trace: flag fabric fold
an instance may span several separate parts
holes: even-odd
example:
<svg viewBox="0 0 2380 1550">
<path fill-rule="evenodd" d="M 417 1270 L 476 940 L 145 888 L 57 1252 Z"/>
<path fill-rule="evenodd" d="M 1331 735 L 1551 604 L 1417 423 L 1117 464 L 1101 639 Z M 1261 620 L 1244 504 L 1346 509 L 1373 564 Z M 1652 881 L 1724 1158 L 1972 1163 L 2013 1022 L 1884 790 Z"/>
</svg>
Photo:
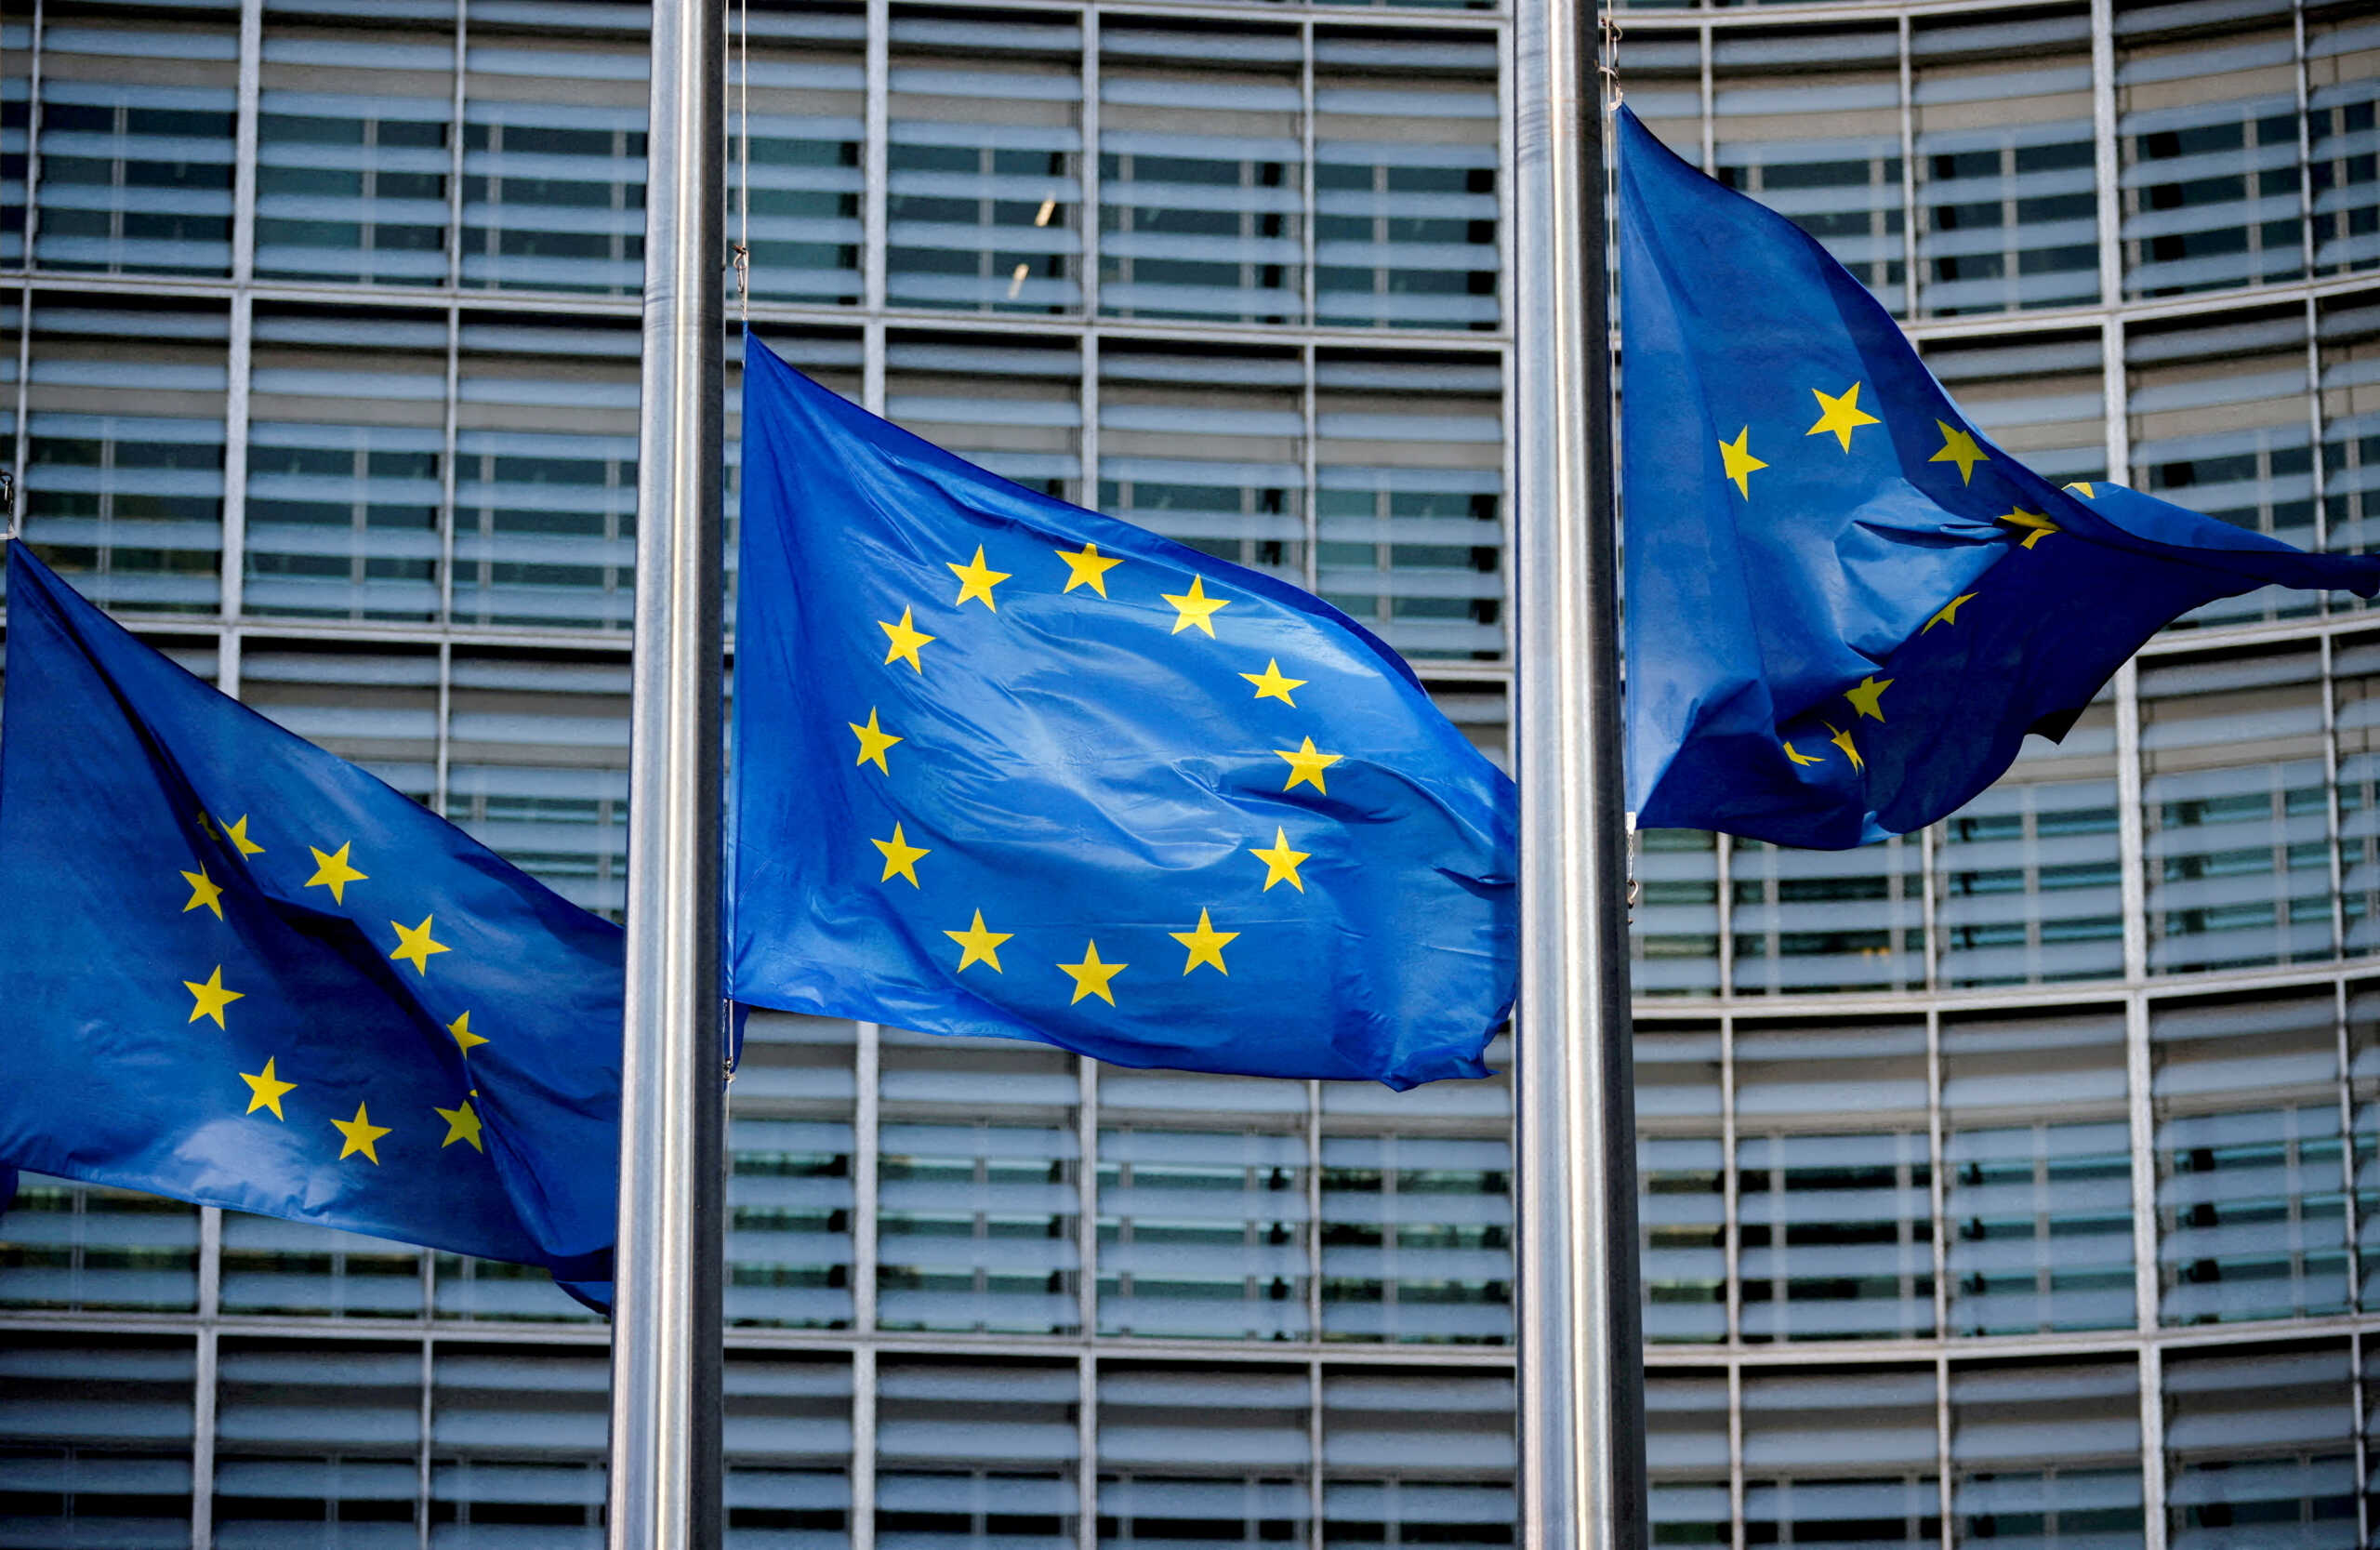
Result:
<svg viewBox="0 0 2380 1550">
<path fill-rule="evenodd" d="M 10 545 L 5 736 L 0 742 L 0 875 L 16 902 L 0 916 L 0 1007 L 8 1031 L 0 1083 L 0 1159 L 41 1172 L 549 1268 L 582 1301 L 607 1302 L 615 1218 L 622 936 L 376 777 L 281 728 L 178 667 L 74 593 L 18 542 Z"/>
<path fill-rule="evenodd" d="M 731 838 L 733 995 L 746 1002 L 941 1033 L 1040 1040 L 1120 1065 L 1302 1078 L 1370 1078 L 1402 1088 L 1438 1077 L 1486 1075 L 1479 1056 L 1513 997 L 1515 915 L 1511 783 L 1435 709 L 1408 668 L 1378 639 L 1301 589 L 998 478 L 856 407 L 800 376 L 747 333 Z"/>
<path fill-rule="evenodd" d="M 1839 848 L 1921 828 L 1954 811 L 2007 768 L 2029 731 L 2057 738 L 2123 660 L 2165 624 L 2206 602 L 2266 586 L 2380 591 L 2380 557 L 2315 554 L 2109 482 L 2053 485 L 2002 450 L 1953 404 L 1882 305 L 1794 223 L 1709 179 L 1673 155 L 1624 108 L 1619 109 L 1628 751 L 1630 801 L 1642 827 L 1704 828 L 1799 847 Z"/>
</svg>

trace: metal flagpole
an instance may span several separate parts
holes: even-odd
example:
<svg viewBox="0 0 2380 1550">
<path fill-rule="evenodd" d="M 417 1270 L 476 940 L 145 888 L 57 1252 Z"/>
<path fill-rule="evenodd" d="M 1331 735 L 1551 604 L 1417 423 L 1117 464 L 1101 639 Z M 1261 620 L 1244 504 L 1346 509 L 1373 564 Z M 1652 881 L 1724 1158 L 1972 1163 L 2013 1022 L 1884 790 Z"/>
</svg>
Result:
<svg viewBox="0 0 2380 1550">
<path fill-rule="evenodd" d="M 1515 1033 L 1520 1496 L 1525 1544 L 1532 1550 L 1643 1550 L 1647 1545 L 1620 743 L 1603 143 L 1592 0 L 1516 0 L 1514 21 L 1514 272 L 1518 749 L 1521 803 L 1521 974 Z"/>
<path fill-rule="evenodd" d="M 721 786 L 724 0 L 653 0 L 632 702 L 620 1200 L 613 1353 L 609 1550 L 717 1550 L 722 1521 L 721 1321 L 723 1056 L 719 871 Z"/>
</svg>

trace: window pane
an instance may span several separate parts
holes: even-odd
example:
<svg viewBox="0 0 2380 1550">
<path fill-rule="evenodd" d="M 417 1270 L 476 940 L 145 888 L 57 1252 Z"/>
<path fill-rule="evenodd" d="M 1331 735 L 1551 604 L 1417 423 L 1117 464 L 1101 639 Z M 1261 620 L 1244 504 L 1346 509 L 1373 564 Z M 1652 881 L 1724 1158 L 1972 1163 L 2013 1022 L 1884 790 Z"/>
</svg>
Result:
<svg viewBox="0 0 2380 1550">
<path fill-rule="evenodd" d="M 1511 1151 L 1507 1141 L 1392 1133 L 1324 1136 L 1322 1143 L 1322 1292 L 1325 1338 L 1409 1343 L 1503 1344 L 1511 1335 Z"/>
<path fill-rule="evenodd" d="M 2315 273 L 2329 274 L 2380 266 L 2380 127 L 2375 127 L 2375 112 L 2380 110 L 2380 50 L 2368 25 L 2308 22 L 2306 42 Z"/>
<path fill-rule="evenodd" d="M 512 40 L 471 45 L 467 60 L 461 278 L 467 286 L 559 290 L 632 296 L 641 286 L 647 63 L 643 48 L 541 37 L 530 47 Z"/>
<path fill-rule="evenodd" d="M 1861 1368 L 1747 1373 L 1742 1383 L 1744 1503 L 1749 1542 L 1756 1544 L 1846 1543 L 1918 1546 L 1940 1543 L 1934 1373 L 1929 1370 Z"/>
<path fill-rule="evenodd" d="M 2137 1371 L 2129 1358 L 2022 1366 L 1995 1364 L 1953 1371 L 1950 1378 L 1952 1500 L 1960 1542 L 2117 1550 L 2142 1544 L 2142 1492 Z"/>
<path fill-rule="evenodd" d="M 2355 1543 L 2357 1511 L 2349 1353 L 2344 1342 L 2259 1350 L 2251 1354 L 2178 1353 L 2167 1358 L 2163 1372 L 2168 1460 L 2168 1542 L 2174 1550 L 2239 1550 L 2266 1545 L 2344 1546 Z"/>
<path fill-rule="evenodd" d="M 448 32 L 429 28 L 359 37 L 355 33 L 274 25 L 264 39 L 258 123 L 256 270 L 260 278 L 437 286 L 447 282 L 454 44 Z"/>
<path fill-rule="evenodd" d="M 1107 1546 L 1153 1546 L 1187 1541 L 1214 1545 L 1256 1545 L 1302 1541 L 1309 1534 L 1310 1384 L 1306 1371 L 1238 1365 L 1191 1369 L 1102 1363 L 1098 1395 L 1099 1542 Z"/>
<path fill-rule="evenodd" d="M 301 1344 L 226 1339 L 218 1358 L 216 1472 L 213 1486 L 215 1539 L 226 1550 L 263 1550 L 298 1537 L 367 1550 L 398 1550 L 416 1543 L 423 1362 L 418 1346 L 341 1344 L 336 1363 L 324 1362 L 321 1349 Z"/>
<path fill-rule="evenodd" d="M 728 120 L 732 233 L 750 231 L 749 280 L 755 298 L 783 301 L 855 305 L 861 298 L 862 144 L 865 111 L 865 16 L 859 11 L 817 4 L 750 19 L 749 156 L 740 152 L 734 137 L 744 132 L 742 107 L 747 68 L 740 52 L 734 77 L 740 110 Z M 747 161 L 750 192 L 743 192 Z"/>
<path fill-rule="evenodd" d="M 841 1020 L 802 1017 L 753 1008 L 746 1024 L 742 1052 L 730 1098 L 726 1318 L 730 1325 L 843 1329 L 851 1328 L 854 1140 L 852 1124 L 856 1026 Z"/>
<path fill-rule="evenodd" d="M 1730 886 L 1733 894 L 1734 987 L 1738 994 L 1886 989 L 1923 986 L 1926 976 L 1920 846 L 1913 836 L 1894 838 L 1854 851 L 1836 853 L 1793 850 L 1739 839 L 1732 842 Z"/>
<path fill-rule="evenodd" d="M 1079 1455 L 1080 1378 L 1074 1364 L 956 1362 L 889 1358 L 879 1366 L 876 1543 L 885 1550 L 1068 1550 L 1074 1545 L 1079 1502 L 1075 1462 Z"/>
<path fill-rule="evenodd" d="M 1305 551 L 1305 466 L 1304 368 L 1294 352 L 1263 351 L 1166 351 L 1113 347 L 1101 351 L 1099 509 L 1188 544 L 1196 550 L 1303 585 Z"/>
<path fill-rule="evenodd" d="M 34 259 L 46 268 L 112 273 L 173 273 L 222 276 L 230 273 L 239 42 L 231 26 L 146 20 L 129 26 L 94 18 L 76 25 L 55 18 L 43 31 L 39 216 Z"/>
<path fill-rule="evenodd" d="M 1484 1547 L 1512 1544 L 1516 1506 L 1510 1474 L 1515 1463 L 1513 1424 L 1515 1387 L 1508 1377 L 1327 1371 L 1323 1380 L 1324 1545 L 1414 1544 Z"/>
<path fill-rule="evenodd" d="M 482 1550 L 596 1550 L 602 1545 L 609 1410 L 608 1359 L 602 1348 L 479 1346 L 443 1343 L 433 1347 L 430 1501 L 433 1543 Z"/>
<path fill-rule="evenodd" d="M 1933 1333 L 1933 1226 L 1927 1136 L 1921 1131 L 1865 1134 L 1779 1134 L 1738 1136 L 1742 1336 L 1748 1341 L 1859 1338 L 1911 1338 Z"/>
<path fill-rule="evenodd" d="M 191 1340 L 16 1331 L 0 1342 L 0 1433 L 9 1439 L 0 1450 L 0 1540 L 13 1543 L 122 1545 L 126 1550 L 165 1550 L 189 1543 L 195 1360 Z"/>
</svg>

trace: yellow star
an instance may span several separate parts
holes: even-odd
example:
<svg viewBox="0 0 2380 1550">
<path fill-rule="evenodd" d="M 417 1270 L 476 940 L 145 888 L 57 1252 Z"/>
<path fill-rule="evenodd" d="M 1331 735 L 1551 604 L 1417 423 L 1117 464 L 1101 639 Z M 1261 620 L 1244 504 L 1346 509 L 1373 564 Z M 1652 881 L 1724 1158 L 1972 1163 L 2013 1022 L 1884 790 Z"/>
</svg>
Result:
<svg viewBox="0 0 2380 1550">
<path fill-rule="evenodd" d="M 342 844 L 336 854 L 326 854 L 316 848 L 309 847 L 317 864 L 316 870 L 303 886 L 324 885 L 329 888 L 336 903 L 343 904 L 343 888 L 349 882 L 367 880 L 367 875 L 352 868 L 350 863 L 350 842 Z"/>
<path fill-rule="evenodd" d="M 1284 828 L 1277 828 L 1275 846 L 1271 850 L 1250 847 L 1250 854 L 1265 863 L 1268 874 L 1262 891 L 1269 891 L 1276 883 L 1286 881 L 1296 890 L 1302 893 L 1302 883 L 1297 872 L 1298 866 L 1310 856 L 1310 853 L 1296 852 L 1288 846 Z"/>
<path fill-rule="evenodd" d="M 1980 450 L 1970 432 L 1951 427 L 1949 423 L 1937 419 L 1937 423 L 1945 437 L 1944 446 L 1928 461 L 1955 463 L 1961 471 L 1963 486 L 1970 482 L 1973 468 L 1977 463 L 1990 460 L 1989 456 Z"/>
<path fill-rule="evenodd" d="M 2096 498 L 2095 485 L 2088 482 L 2074 482 L 2063 486 L 2068 490 L 2076 492 L 2085 498 Z"/>
<path fill-rule="evenodd" d="M 961 587 L 954 606 L 960 606 L 972 597 L 984 602 L 988 609 L 997 612 L 997 604 L 992 590 L 1000 582 L 1010 578 L 1010 574 L 991 570 L 985 564 L 985 549 L 979 545 L 971 563 L 964 566 L 952 563 L 945 563 L 960 579 Z"/>
<path fill-rule="evenodd" d="M 179 874 L 192 886 L 192 895 L 183 907 L 185 913 L 203 907 L 208 908 L 221 921 L 223 914 L 219 902 L 221 887 L 212 881 L 203 865 L 197 872 L 183 871 Z"/>
<path fill-rule="evenodd" d="M 902 876 L 915 887 L 920 886 L 914 869 L 915 861 L 932 853 L 930 849 L 911 846 L 906 841 L 902 824 L 896 822 L 894 833 L 891 840 L 873 840 L 869 841 L 883 854 L 885 865 L 879 882 L 888 882 L 896 876 Z"/>
<path fill-rule="evenodd" d="M 1749 499 L 1749 474 L 1768 468 L 1767 464 L 1752 457 L 1748 450 L 1748 425 L 1732 443 L 1721 441 L 1719 446 L 1723 458 L 1725 477 L 1734 482 L 1744 498 Z"/>
<path fill-rule="evenodd" d="M 456 1041 L 460 1052 L 467 1056 L 472 1048 L 489 1041 L 486 1038 L 471 1031 L 469 1026 L 470 1012 L 465 1011 L 452 1023 L 446 1026 L 447 1029 Z"/>
<path fill-rule="evenodd" d="M 389 955 L 391 960 L 408 960 L 413 962 L 418 974 L 426 976 L 428 957 L 450 950 L 448 947 L 434 941 L 430 935 L 434 916 L 426 916 L 417 927 L 407 928 L 393 920 L 389 923 L 399 933 L 400 946 Z"/>
<path fill-rule="evenodd" d="M 1860 410 L 1858 405 L 1858 396 L 1861 384 L 1856 380 L 1845 392 L 1839 396 L 1831 396 L 1818 390 L 1811 390 L 1821 406 L 1821 417 L 1805 434 L 1816 435 L 1831 431 L 1837 435 L 1842 448 L 1846 454 L 1850 449 L 1853 431 L 1860 426 L 1882 424 L 1881 420 Z"/>
<path fill-rule="evenodd" d="M 1287 678 L 1279 672 L 1276 659 L 1269 659 L 1263 673 L 1243 673 L 1239 675 L 1255 686 L 1255 698 L 1273 697 L 1295 708 L 1290 691 L 1305 684 L 1308 681 Z"/>
<path fill-rule="evenodd" d="M 467 1096 L 455 1110 L 434 1107 L 432 1111 L 448 1121 L 448 1130 L 441 1144 L 441 1149 L 458 1141 L 467 1143 L 484 1155 L 484 1147 L 482 1142 L 482 1123 Z"/>
<path fill-rule="evenodd" d="M 2001 515 L 1993 520 L 2030 530 L 2020 546 L 2029 550 L 2035 546 L 2043 537 L 2062 531 L 2045 513 L 2012 509 L 2011 512 Z"/>
<path fill-rule="evenodd" d="M 330 1121 L 347 1138 L 338 1159 L 360 1153 L 376 1165 L 378 1161 L 375 1146 L 377 1139 L 392 1133 L 391 1128 L 371 1125 L 365 1105 L 360 1102 L 355 1119 L 345 1121 L 334 1119 Z"/>
<path fill-rule="evenodd" d="M 1823 756 L 1809 756 L 1800 753 L 1790 741 L 1783 741 L 1782 746 L 1791 762 L 1796 765 L 1803 766 L 1813 765 L 1824 762 Z"/>
<path fill-rule="evenodd" d="M 1095 544 L 1087 543 L 1081 551 L 1052 550 L 1069 565 L 1070 575 L 1061 592 L 1070 592 L 1078 587 L 1087 584 L 1103 598 L 1107 597 L 1104 585 L 1104 575 L 1113 567 L 1123 563 L 1122 557 L 1104 557 L 1099 554 Z"/>
<path fill-rule="evenodd" d="M 1098 957 L 1095 941 L 1087 942 L 1085 960 L 1078 963 L 1057 965 L 1076 980 L 1076 989 L 1069 1004 L 1077 1003 L 1088 996 L 1096 995 L 1113 1007 L 1116 1003 L 1108 984 L 1116 974 L 1130 965 L 1122 963 L 1103 963 Z"/>
<path fill-rule="evenodd" d="M 906 660 L 913 669 L 921 673 L 919 648 L 937 639 L 912 629 L 913 609 L 906 607 L 898 624 L 879 621 L 879 628 L 886 632 L 891 644 L 884 661 L 887 666 L 897 660 Z"/>
<path fill-rule="evenodd" d="M 869 721 L 865 726 L 858 723 L 846 723 L 859 739 L 860 748 L 854 765 L 874 762 L 879 771 L 889 775 L 885 754 L 888 749 L 905 739 L 901 736 L 883 733 L 879 726 L 877 709 L 871 707 Z"/>
<path fill-rule="evenodd" d="M 1184 976 L 1201 963 L 1210 963 L 1227 976 L 1228 971 L 1223 960 L 1222 949 L 1241 933 L 1213 931 L 1209 910 L 1202 908 L 1197 931 L 1167 934 L 1189 949 L 1183 972 Z"/>
<path fill-rule="evenodd" d="M 1844 696 L 1854 707 L 1858 714 L 1883 721 L 1880 706 L 1881 694 L 1892 685 L 1894 680 L 1877 680 L 1870 674 L 1858 685 L 1846 691 Z"/>
<path fill-rule="evenodd" d="M 1214 633 L 1210 620 L 1213 613 L 1229 604 L 1230 599 L 1208 599 L 1203 590 L 1203 577 L 1194 576 L 1186 594 L 1159 594 L 1164 600 L 1177 608 L 1178 616 L 1170 633 L 1179 633 L 1184 629 L 1194 625 L 1213 639 Z"/>
<path fill-rule="evenodd" d="M 1832 735 L 1830 741 L 1842 749 L 1849 759 L 1856 772 L 1864 771 L 1864 762 L 1857 749 L 1850 732 L 1834 729 L 1830 723 L 1824 723 Z"/>
<path fill-rule="evenodd" d="M 298 1084 L 277 1080 L 274 1059 L 269 1057 L 260 1074 L 240 1073 L 241 1080 L 251 1088 L 252 1098 L 245 1113 L 252 1114 L 261 1107 L 269 1109 L 276 1119 L 286 1120 L 281 1106 L 282 1098 L 296 1089 Z"/>
<path fill-rule="evenodd" d="M 1921 634 L 1928 631 L 1937 624 L 1946 623 L 1955 624 L 1956 609 L 1977 594 L 1971 592 L 1956 596 L 1932 616 L 1921 630 Z"/>
<path fill-rule="evenodd" d="M 248 815 L 243 815 L 239 819 L 224 828 L 224 836 L 231 841 L 241 855 L 253 855 L 264 854 L 265 848 L 250 840 L 245 832 L 248 820 Z"/>
<path fill-rule="evenodd" d="M 997 973 L 1004 973 L 997 956 L 997 947 L 1012 938 L 1014 934 L 994 933 L 985 929 L 982 910 L 976 909 L 971 928 L 965 931 L 946 931 L 943 933 L 962 947 L 962 957 L 958 967 L 960 971 L 976 962 L 987 963 Z"/>
<path fill-rule="evenodd" d="M 1286 792 L 1302 783 L 1312 783 L 1318 791 L 1328 792 L 1322 773 L 1344 756 L 1337 754 L 1317 752 L 1310 736 L 1303 739 L 1302 749 L 1296 751 L 1277 749 L 1272 750 L 1289 763 L 1290 772 L 1283 788 Z"/>
<path fill-rule="evenodd" d="M 221 970 L 218 964 L 205 983 L 184 981 L 185 987 L 194 995 L 194 1008 L 187 1021 L 194 1022 L 203 1016 L 210 1017 L 221 1027 L 227 1027 L 222 1013 L 231 1001 L 245 998 L 245 993 L 225 989 L 221 981 Z"/>
</svg>

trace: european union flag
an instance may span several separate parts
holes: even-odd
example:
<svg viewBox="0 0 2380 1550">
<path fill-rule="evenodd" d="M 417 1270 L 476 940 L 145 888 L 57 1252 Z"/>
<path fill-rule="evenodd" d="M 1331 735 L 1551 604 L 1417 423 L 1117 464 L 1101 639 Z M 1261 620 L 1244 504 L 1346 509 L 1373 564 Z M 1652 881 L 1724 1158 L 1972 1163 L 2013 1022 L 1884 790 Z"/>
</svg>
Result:
<svg viewBox="0 0 2380 1550">
<path fill-rule="evenodd" d="M 1835 849 L 1920 828 L 1954 811 L 2007 768 L 2029 731 L 2057 739 L 2123 660 L 2159 629 L 2196 605 L 2265 585 L 2380 591 L 2380 558 L 2314 554 L 2108 483 L 2054 486 L 2010 457 L 1956 407 L 1879 302 L 1792 222 L 1715 183 L 1672 154 L 1624 108 L 1619 111 L 1630 798 L 1641 826 L 1710 828 L 1791 845 Z"/>
<path fill-rule="evenodd" d="M 1301 590 L 995 477 L 855 407 L 802 377 L 746 336 L 741 563 L 734 736 L 732 982 L 738 1000 L 941 1033 L 1038 1039 L 1121 1065 L 1302 1078 L 1373 1078 L 1402 1089 L 1438 1077 L 1486 1075 L 1479 1055 L 1514 994 L 1515 908 L 1511 784 L 1437 712 L 1408 669 L 1373 635 Z"/>
<path fill-rule="evenodd" d="M 5 741 L 0 743 L 0 873 L 13 902 L 0 916 L 0 1010 L 8 1036 L 0 1090 L 0 1159 L 46 1173 L 549 1268 L 567 1282 L 608 1281 L 615 1232 L 623 954 L 618 929 L 564 901 L 413 801 L 225 696 L 142 643 L 60 582 L 19 543 L 10 546 Z"/>
</svg>

